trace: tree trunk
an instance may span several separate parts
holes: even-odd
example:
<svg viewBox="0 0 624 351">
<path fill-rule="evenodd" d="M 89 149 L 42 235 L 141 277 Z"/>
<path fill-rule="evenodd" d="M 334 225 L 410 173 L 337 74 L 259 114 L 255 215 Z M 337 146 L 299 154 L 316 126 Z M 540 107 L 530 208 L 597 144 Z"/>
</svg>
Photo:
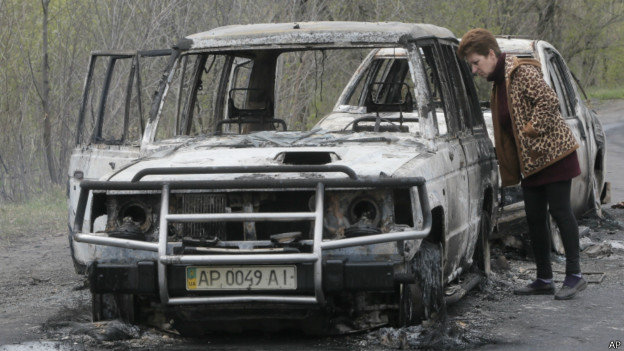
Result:
<svg viewBox="0 0 624 351">
<path fill-rule="evenodd" d="M 50 120 L 49 93 L 49 85 L 48 70 L 49 66 L 48 61 L 48 7 L 51 0 L 41 0 L 43 12 L 43 21 L 42 25 L 43 37 L 43 52 L 42 75 L 42 95 L 41 95 L 43 111 L 43 145 L 49 173 L 51 181 L 56 184 L 59 184 L 59 178 L 56 171 L 52 141 L 51 140 L 52 128 Z"/>
<path fill-rule="evenodd" d="M 538 38 L 543 39 L 556 44 L 560 42 L 560 31 L 558 27 L 559 23 L 557 21 L 561 11 L 558 0 L 547 0 L 539 6 L 539 16 L 537 26 L 537 32 Z"/>
</svg>

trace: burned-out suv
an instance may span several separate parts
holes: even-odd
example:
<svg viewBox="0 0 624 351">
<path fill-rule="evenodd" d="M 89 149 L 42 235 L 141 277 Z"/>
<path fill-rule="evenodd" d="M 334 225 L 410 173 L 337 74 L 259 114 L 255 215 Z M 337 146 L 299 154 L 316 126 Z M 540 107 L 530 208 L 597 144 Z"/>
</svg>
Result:
<svg viewBox="0 0 624 351">
<path fill-rule="evenodd" d="M 342 332 L 386 324 L 405 325 L 420 322 L 444 302 L 444 287 L 455 285 L 446 300 L 460 297 L 466 290 L 456 281 L 475 282 L 474 266 L 487 273 L 489 261 L 487 243 L 497 191 L 497 166 L 468 66 L 456 57 L 457 41 L 449 30 L 427 24 L 319 22 L 228 26 L 185 37 L 170 51 L 93 53 L 86 83 L 77 142 L 69 171 L 69 197 L 72 255 L 78 271 L 86 271 L 93 297 L 93 320 L 121 317 L 130 321 L 141 321 L 151 315 L 164 315 L 180 332 L 195 333 L 213 329 L 225 330 L 298 328 L 308 332 Z M 156 88 L 149 74 L 158 66 L 153 60 L 167 63 L 146 117 L 146 97 Z"/>
</svg>

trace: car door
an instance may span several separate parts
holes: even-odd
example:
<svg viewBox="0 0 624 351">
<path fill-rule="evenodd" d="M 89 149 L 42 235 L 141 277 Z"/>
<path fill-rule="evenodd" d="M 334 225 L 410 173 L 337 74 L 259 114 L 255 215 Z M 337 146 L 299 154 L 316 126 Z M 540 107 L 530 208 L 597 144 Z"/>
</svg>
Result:
<svg viewBox="0 0 624 351">
<path fill-rule="evenodd" d="M 496 163 L 493 146 L 488 136 L 474 84 L 465 61 L 459 59 L 456 54 L 457 44 L 450 40 L 441 42 L 441 48 L 444 60 L 447 64 L 447 73 L 449 77 L 449 86 L 453 98 L 452 102 L 460 120 L 460 127 L 458 135 L 460 143 L 464 153 L 467 179 L 468 204 L 466 222 L 469 227 L 465 239 L 462 243 L 463 247 L 462 251 L 468 261 L 472 257 L 482 215 L 486 212 L 491 214 L 494 189 L 490 186 L 497 183 Z"/>
<path fill-rule="evenodd" d="M 147 107 L 151 93 L 156 89 L 159 76 L 164 65 L 165 57 L 170 54 L 170 50 L 156 50 L 144 52 L 126 51 L 92 52 L 77 123 L 75 146 L 71 156 L 68 169 L 69 226 L 72 227 L 80 189 L 79 183 L 83 180 L 96 180 L 107 174 L 118 170 L 125 165 L 140 157 L 140 143 L 145 126 Z"/>
<path fill-rule="evenodd" d="M 446 207 L 444 211 L 445 231 L 444 246 L 444 275 L 446 280 L 452 280 L 460 271 L 462 264 L 466 257 L 468 241 L 471 229 L 470 191 L 467 168 L 467 160 L 461 141 L 465 128 L 462 120 L 454 90 L 450 72 L 454 63 L 449 63 L 444 53 L 444 49 L 438 41 L 428 40 L 416 43 L 419 47 L 431 95 L 436 112 L 438 130 L 434 140 L 436 147 L 436 152 L 444 164 L 443 175 L 444 192 Z"/>
<path fill-rule="evenodd" d="M 593 154 L 596 152 L 590 148 L 592 147 L 590 126 L 579 114 L 580 110 L 578 107 L 577 95 L 574 89 L 572 81 L 564 61 L 558 52 L 552 48 L 546 47 L 543 50 L 545 69 L 545 77 L 558 96 L 560 110 L 562 115 L 566 122 L 570 127 L 580 147 L 577 149 L 577 153 L 581 170 L 581 175 L 573 179 L 571 189 L 571 203 L 575 214 L 580 215 L 587 209 L 593 180 L 592 176 L 593 164 Z"/>
</svg>

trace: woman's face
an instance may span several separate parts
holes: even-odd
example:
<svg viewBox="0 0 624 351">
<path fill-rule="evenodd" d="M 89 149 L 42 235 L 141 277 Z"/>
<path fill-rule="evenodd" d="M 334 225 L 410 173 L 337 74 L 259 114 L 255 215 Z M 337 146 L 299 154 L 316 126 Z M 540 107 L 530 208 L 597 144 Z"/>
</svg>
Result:
<svg viewBox="0 0 624 351">
<path fill-rule="evenodd" d="M 473 74 L 477 74 L 483 78 L 487 78 L 495 69 L 498 59 L 493 50 L 491 48 L 487 56 L 484 56 L 476 53 L 472 53 L 466 56 L 466 59 L 470 65 Z"/>
</svg>

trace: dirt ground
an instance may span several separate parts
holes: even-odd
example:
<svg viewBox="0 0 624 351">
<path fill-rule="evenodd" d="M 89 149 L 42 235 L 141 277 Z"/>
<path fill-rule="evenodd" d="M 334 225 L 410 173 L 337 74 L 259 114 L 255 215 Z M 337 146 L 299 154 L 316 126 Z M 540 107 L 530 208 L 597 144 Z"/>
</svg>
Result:
<svg viewBox="0 0 624 351">
<path fill-rule="evenodd" d="M 624 120 L 619 111 L 624 111 L 624 100 L 593 105 L 603 116 L 609 142 L 607 180 L 612 182 L 612 201 L 603 207 L 604 218 L 584 217 L 579 224 L 589 229 L 581 240 L 581 265 L 590 286 L 572 301 L 555 301 L 552 296 L 513 296 L 513 288 L 527 284 L 534 276 L 534 265 L 521 251 L 496 241 L 492 248 L 493 273 L 490 278 L 457 303 L 449 306 L 443 323 L 399 329 L 385 328 L 343 337 L 320 338 L 274 335 L 215 336 L 207 339 L 189 340 L 161 330 L 124 324 L 119 322 L 90 323 L 90 295 L 82 277 L 74 273 L 66 233 L 29 233 L 9 243 L 0 243 L 0 351 L 37 350 L 267 350 L 376 350 L 399 349 L 530 350 L 604 350 L 617 341 L 624 341 L 624 209 L 615 209 L 610 206 L 624 200 L 624 181 L 620 175 L 624 169 L 624 140 Z M 553 254 L 554 271 L 564 271 L 563 258 Z M 562 275 L 556 275 L 557 285 L 561 285 Z"/>
</svg>

